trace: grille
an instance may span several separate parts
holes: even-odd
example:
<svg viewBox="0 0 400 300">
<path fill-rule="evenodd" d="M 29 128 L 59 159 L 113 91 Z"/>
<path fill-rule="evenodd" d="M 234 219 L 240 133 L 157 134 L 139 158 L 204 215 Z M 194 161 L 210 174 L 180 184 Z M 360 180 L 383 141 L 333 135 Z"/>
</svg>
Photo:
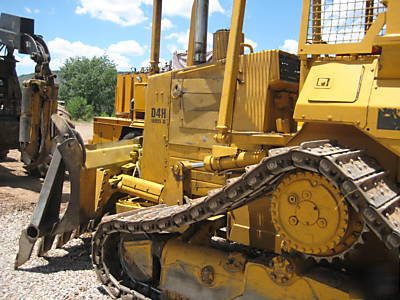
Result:
<svg viewBox="0 0 400 300">
<path fill-rule="evenodd" d="M 361 41 L 370 27 L 376 19 L 379 13 L 384 12 L 387 8 L 378 0 L 311 0 L 310 6 L 307 39 L 307 44 L 330 44 L 357 43 Z"/>
<path fill-rule="evenodd" d="M 281 80 L 298 83 L 300 79 L 300 62 L 297 58 L 280 53 L 279 55 L 280 67 L 280 76 Z"/>
</svg>

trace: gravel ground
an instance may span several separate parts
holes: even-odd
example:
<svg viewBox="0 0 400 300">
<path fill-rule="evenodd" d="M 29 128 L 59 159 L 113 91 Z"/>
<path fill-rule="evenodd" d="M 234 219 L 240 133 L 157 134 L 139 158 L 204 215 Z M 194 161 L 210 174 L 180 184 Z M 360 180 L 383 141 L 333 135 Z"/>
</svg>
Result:
<svg viewBox="0 0 400 300">
<path fill-rule="evenodd" d="M 45 257 L 36 257 L 33 252 L 32 259 L 16 271 L 13 266 L 18 247 L 18 241 L 21 230 L 28 224 L 42 184 L 42 180 L 29 177 L 25 174 L 19 161 L 19 151 L 12 150 L 6 161 L 0 164 L 0 226 L 1 230 L 0 237 L 0 298 L 5 299 L 109 299 L 97 280 L 90 261 L 90 235 L 77 239 L 72 240 L 60 249 L 53 249 L 48 252 Z M 89 140 L 91 133 L 91 124 L 79 123 L 77 127 L 78 131 L 82 131 L 84 137 Z"/>
<path fill-rule="evenodd" d="M 11 205 L 8 203 L 5 205 L 1 205 L 0 226 L 2 230 L 0 237 L 0 281 L 1 285 L 0 289 L 2 294 L 1 298 L 6 299 L 108 299 L 98 282 L 92 267 L 89 256 L 90 250 L 90 236 L 83 238 L 72 240 L 62 248 L 50 250 L 46 256 L 40 258 L 35 256 L 17 271 L 13 269 L 13 265 L 18 246 L 18 239 L 22 228 L 28 223 L 33 207 L 33 205 Z M 10 197 L 7 202 L 14 199 Z"/>
</svg>

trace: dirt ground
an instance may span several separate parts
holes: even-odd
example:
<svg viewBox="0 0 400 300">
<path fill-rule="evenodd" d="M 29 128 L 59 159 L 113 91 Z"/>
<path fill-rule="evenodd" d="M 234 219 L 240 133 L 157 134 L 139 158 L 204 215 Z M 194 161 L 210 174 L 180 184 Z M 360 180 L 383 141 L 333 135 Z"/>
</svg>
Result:
<svg viewBox="0 0 400 300">
<path fill-rule="evenodd" d="M 20 154 L 18 150 L 11 150 L 8 155 L 6 160 L 0 163 L 0 215 L 5 213 L 9 210 L 20 210 L 31 209 L 36 202 L 44 179 L 42 179 L 31 177 L 27 175 L 20 160 Z M 76 128 L 86 142 L 92 138 L 92 122 L 75 122 Z"/>
<path fill-rule="evenodd" d="M 18 150 L 11 150 L 8 155 L 5 161 L 0 163 L 0 215 L 3 214 L 9 210 L 22 210 L 31 209 L 36 202 L 44 179 L 42 179 L 31 177 L 27 175 L 20 160 L 20 154 Z M 92 132 L 93 128 L 91 122 L 75 122 L 76 128 L 86 142 L 92 139 Z"/>
</svg>

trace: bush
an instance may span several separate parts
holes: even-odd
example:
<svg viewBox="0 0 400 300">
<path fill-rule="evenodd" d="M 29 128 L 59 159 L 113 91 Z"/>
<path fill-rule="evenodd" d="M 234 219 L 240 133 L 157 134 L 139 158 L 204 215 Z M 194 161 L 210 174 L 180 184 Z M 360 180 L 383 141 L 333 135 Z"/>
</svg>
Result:
<svg viewBox="0 0 400 300">
<path fill-rule="evenodd" d="M 74 97 L 67 102 L 66 107 L 67 110 L 71 115 L 74 120 L 78 120 L 80 119 L 85 120 L 89 120 L 93 117 L 94 111 L 93 113 L 93 108 L 92 106 L 87 104 L 87 100 L 85 98 L 81 97 Z"/>
<path fill-rule="evenodd" d="M 99 115 L 99 117 L 111 117 L 109 116 L 111 115 L 106 112 L 101 112 Z"/>
</svg>

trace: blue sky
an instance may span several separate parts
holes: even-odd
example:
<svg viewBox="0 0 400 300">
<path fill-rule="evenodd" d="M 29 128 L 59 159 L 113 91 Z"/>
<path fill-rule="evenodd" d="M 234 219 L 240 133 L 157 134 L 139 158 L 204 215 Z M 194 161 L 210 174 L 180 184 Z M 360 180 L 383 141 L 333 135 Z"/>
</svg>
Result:
<svg viewBox="0 0 400 300">
<path fill-rule="evenodd" d="M 43 36 L 48 44 L 52 55 L 52 70 L 58 70 L 67 57 L 76 56 L 86 56 L 90 57 L 106 54 L 116 63 L 119 71 L 128 71 L 133 67 L 146 66 L 149 56 L 151 33 L 152 0 L 42 0 L 38 1 L 28 0 L 0 0 L 1 6 L 0 11 L 35 19 L 35 33 Z M 255 46 L 257 51 L 279 48 L 290 51 L 296 51 L 301 13 L 301 0 L 248 0 L 247 4 L 244 30 L 247 41 Z M 163 22 L 161 58 L 167 61 L 171 59 L 174 50 L 186 50 L 189 24 L 189 17 L 192 0 L 164 0 L 163 13 Z M 233 0 L 210 0 L 210 13 L 209 34 L 221 28 L 230 28 L 230 14 L 232 7 Z M 29 73 L 33 72 L 33 64 L 28 56 L 18 55 L 19 62 L 17 69 L 19 74 Z"/>
</svg>

